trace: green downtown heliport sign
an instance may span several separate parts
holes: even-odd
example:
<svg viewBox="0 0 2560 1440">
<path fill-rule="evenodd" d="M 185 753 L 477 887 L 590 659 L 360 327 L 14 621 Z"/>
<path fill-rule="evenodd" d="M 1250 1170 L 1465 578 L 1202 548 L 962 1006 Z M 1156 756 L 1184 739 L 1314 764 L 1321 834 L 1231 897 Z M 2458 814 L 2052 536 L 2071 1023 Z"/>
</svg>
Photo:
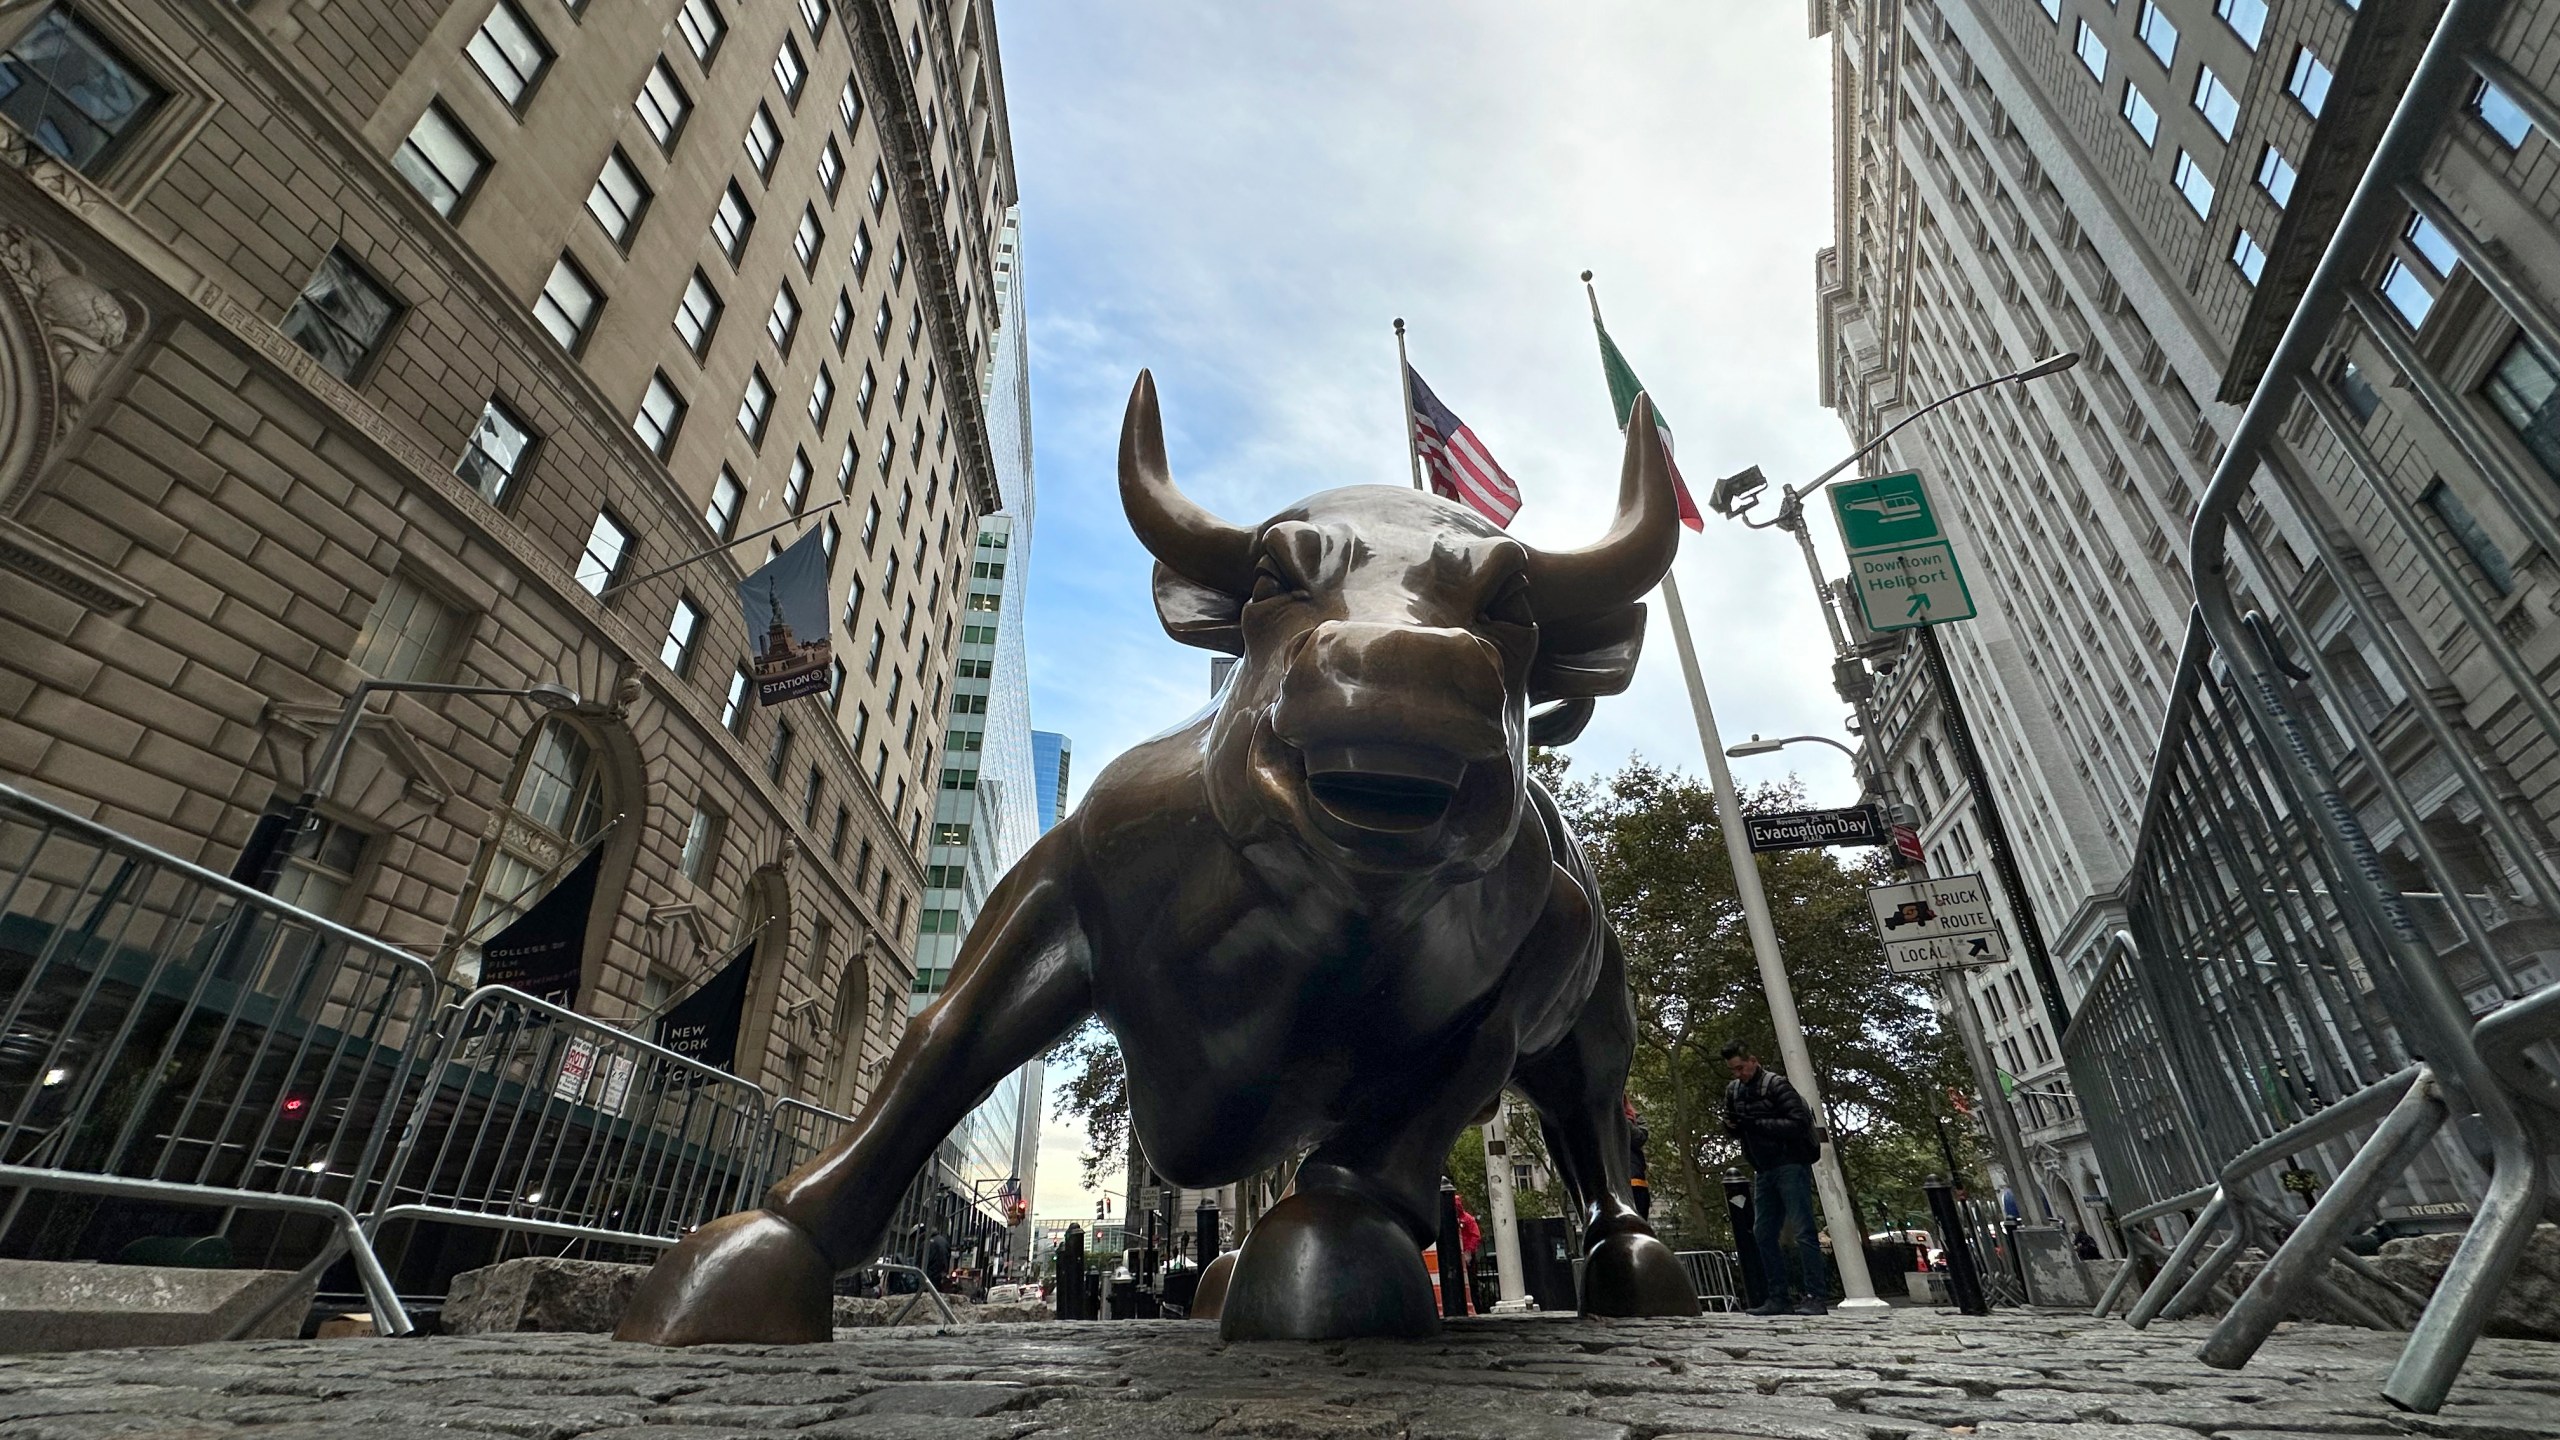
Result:
<svg viewBox="0 0 2560 1440">
<path fill-rule="evenodd" d="M 1881 632 L 1972 618 L 1977 614 L 1950 542 L 1945 536 L 1918 472 L 1904 472 L 1835 484 L 1828 491 L 1849 560 L 1851 585 L 1869 629 Z"/>
</svg>

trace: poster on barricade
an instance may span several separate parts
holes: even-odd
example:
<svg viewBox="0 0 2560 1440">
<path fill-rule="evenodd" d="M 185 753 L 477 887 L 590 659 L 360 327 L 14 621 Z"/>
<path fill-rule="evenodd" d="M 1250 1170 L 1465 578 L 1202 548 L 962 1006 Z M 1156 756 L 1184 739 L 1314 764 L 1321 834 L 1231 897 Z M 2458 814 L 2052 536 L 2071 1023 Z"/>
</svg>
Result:
<svg viewBox="0 0 2560 1440">
<path fill-rule="evenodd" d="M 656 1043 L 696 1063 L 725 1072 L 734 1071 L 745 1002 L 748 995 L 757 943 L 750 939 L 693 992 L 667 1009 L 657 1022 Z"/>
<path fill-rule="evenodd" d="M 520 917 L 489 938 L 482 946 L 480 984 L 505 985 L 565 1007 L 574 1007 L 579 986 L 587 922 L 593 903 L 603 856 L 600 847 L 587 856 Z"/>
<path fill-rule="evenodd" d="M 828 609 L 828 559 L 821 529 L 815 528 L 738 584 L 737 592 L 753 652 L 749 665 L 759 706 L 772 706 L 803 696 L 827 693 L 831 680 L 831 627 Z"/>
</svg>

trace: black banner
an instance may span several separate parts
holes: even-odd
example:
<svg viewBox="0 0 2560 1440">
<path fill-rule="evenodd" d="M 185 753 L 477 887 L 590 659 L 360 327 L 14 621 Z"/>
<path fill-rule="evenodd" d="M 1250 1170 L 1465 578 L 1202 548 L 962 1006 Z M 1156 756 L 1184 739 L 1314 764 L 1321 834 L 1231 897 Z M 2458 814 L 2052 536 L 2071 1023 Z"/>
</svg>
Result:
<svg viewBox="0 0 2560 1440">
<path fill-rule="evenodd" d="M 1865 805 L 1843 809 L 1746 815 L 1746 827 L 1749 849 L 1755 853 L 1809 848 L 1879 846 L 1888 843 L 1888 833 L 1875 806 Z"/>
<path fill-rule="evenodd" d="M 580 980 L 586 927 L 593 903 L 601 865 L 602 847 L 597 847 L 519 918 L 483 943 L 480 983 L 502 984 L 573 1009 Z"/>
<path fill-rule="evenodd" d="M 669 1008 L 657 1022 L 656 1043 L 692 1061 L 721 1071 L 734 1073 L 744 1007 L 748 995 L 757 941 L 750 940 L 696 990 Z"/>
</svg>

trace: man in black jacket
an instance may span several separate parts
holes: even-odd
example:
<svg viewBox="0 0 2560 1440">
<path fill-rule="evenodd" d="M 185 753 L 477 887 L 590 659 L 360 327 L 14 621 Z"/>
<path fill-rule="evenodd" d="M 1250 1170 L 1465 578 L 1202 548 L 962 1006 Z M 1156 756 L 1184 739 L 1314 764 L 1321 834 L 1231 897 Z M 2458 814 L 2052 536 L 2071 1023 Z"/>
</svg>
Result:
<svg viewBox="0 0 2560 1440">
<path fill-rule="evenodd" d="M 1782 1075 L 1761 1065 L 1748 1048 L 1737 1041 L 1721 1051 L 1732 1077 L 1724 1096 L 1727 1131 L 1739 1138 L 1755 1174 L 1754 1231 L 1766 1293 L 1750 1313 L 1763 1316 L 1785 1313 L 1824 1315 L 1829 1287 L 1813 1211 L 1812 1166 L 1820 1155 L 1815 1120 L 1807 1104 Z M 1782 1233 L 1792 1228 L 1800 1281 L 1793 1304 L 1781 1246 Z"/>
</svg>

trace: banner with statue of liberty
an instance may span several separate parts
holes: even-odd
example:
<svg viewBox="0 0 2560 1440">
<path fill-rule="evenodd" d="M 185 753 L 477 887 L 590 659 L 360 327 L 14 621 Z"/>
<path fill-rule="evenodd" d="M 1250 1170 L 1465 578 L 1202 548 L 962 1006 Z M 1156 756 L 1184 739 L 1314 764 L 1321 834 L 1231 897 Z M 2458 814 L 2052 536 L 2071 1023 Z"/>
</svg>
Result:
<svg viewBox="0 0 2560 1440">
<path fill-rule="evenodd" d="M 740 583 L 737 589 L 751 645 L 749 668 L 758 704 L 770 706 L 807 695 L 827 693 L 831 682 L 832 655 L 827 586 L 829 564 L 822 532 L 815 528 Z"/>
</svg>

